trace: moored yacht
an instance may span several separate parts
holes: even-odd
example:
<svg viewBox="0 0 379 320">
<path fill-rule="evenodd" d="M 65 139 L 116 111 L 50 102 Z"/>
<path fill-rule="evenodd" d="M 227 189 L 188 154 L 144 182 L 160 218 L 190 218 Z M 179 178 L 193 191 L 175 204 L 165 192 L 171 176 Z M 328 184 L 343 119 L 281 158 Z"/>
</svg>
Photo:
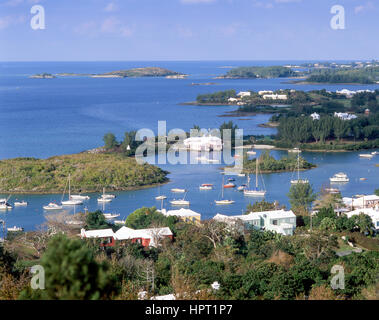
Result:
<svg viewBox="0 0 379 320">
<path fill-rule="evenodd" d="M 372 154 L 359 154 L 359 157 L 364 158 L 370 159 L 373 158 L 374 155 Z"/>
<path fill-rule="evenodd" d="M 308 184 L 309 182 L 309 180 L 307 179 L 300 179 L 300 157 L 298 153 L 297 162 L 297 179 L 295 179 L 291 180 L 291 184 Z"/>
<path fill-rule="evenodd" d="M 63 201 L 63 199 L 65 191 L 63 192 L 61 204 L 64 205 L 81 205 L 84 203 L 81 200 L 71 199 L 71 177 L 69 173 L 68 180 L 68 186 L 69 184 L 68 193 L 68 200 Z"/>
<path fill-rule="evenodd" d="M 103 217 L 104 215 L 105 219 L 110 220 L 116 218 L 120 216 L 120 214 L 104 213 L 103 212 Z"/>
<path fill-rule="evenodd" d="M 62 206 L 61 206 L 53 202 L 50 202 L 47 206 L 43 206 L 43 209 L 48 210 L 60 210 L 64 207 Z"/>
<path fill-rule="evenodd" d="M 171 192 L 176 193 L 185 193 L 186 191 L 186 189 L 177 188 L 173 188 L 172 190 L 171 188 Z"/>
<path fill-rule="evenodd" d="M 247 178 L 248 184 L 247 182 L 248 188 L 244 189 L 243 192 L 245 196 L 254 196 L 261 197 L 265 196 L 266 192 L 266 190 L 260 189 L 258 187 L 258 180 L 259 164 L 259 160 L 260 159 L 256 158 L 256 184 L 255 189 L 250 189 L 250 177 L 248 174 Z M 263 176 L 262 179 L 263 181 Z"/>
<path fill-rule="evenodd" d="M 21 201 L 16 201 L 14 202 L 14 206 L 27 206 L 28 204 L 29 203 L 23 200 Z"/>
<path fill-rule="evenodd" d="M 342 173 L 338 173 L 334 175 L 334 176 L 330 178 L 330 182 L 335 183 L 340 183 L 349 182 L 349 180 L 348 176 L 344 173 L 340 172 Z"/>
<path fill-rule="evenodd" d="M 9 200 L 7 199 L 0 199 L 0 210 L 8 210 L 13 208 L 7 201 Z"/>
<path fill-rule="evenodd" d="M 70 199 L 75 200 L 88 200 L 91 198 L 88 196 L 82 195 L 78 194 L 80 195 L 72 195 L 71 194 Z"/>
</svg>

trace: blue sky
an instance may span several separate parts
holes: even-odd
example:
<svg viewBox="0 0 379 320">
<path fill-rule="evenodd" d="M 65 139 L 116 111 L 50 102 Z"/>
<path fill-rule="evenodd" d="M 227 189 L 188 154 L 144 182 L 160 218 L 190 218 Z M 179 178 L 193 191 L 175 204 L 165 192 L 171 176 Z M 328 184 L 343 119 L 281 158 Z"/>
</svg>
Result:
<svg viewBox="0 0 379 320">
<path fill-rule="evenodd" d="M 0 0 L 0 61 L 50 61 L 149 60 L 268 60 L 375 59 L 379 58 L 379 21 L 379 1 L 370 0 L 188 0 Z M 30 26 L 31 15 L 30 10 L 34 4 L 41 4 L 45 8 L 46 30 L 33 30 Z M 345 8 L 346 30 L 334 30 L 330 27 L 331 7 L 338 4 Z"/>
</svg>

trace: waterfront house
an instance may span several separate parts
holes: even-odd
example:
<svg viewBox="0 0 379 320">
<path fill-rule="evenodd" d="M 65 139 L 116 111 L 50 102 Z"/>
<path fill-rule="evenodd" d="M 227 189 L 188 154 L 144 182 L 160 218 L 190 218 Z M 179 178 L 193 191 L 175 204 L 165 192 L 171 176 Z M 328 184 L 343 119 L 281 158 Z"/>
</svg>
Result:
<svg viewBox="0 0 379 320">
<path fill-rule="evenodd" d="M 158 228 L 139 229 L 135 230 L 124 226 L 118 230 L 115 234 L 115 239 L 118 241 L 122 241 L 129 240 L 133 243 L 139 243 L 145 247 L 156 247 L 159 245 L 159 241 L 165 238 L 173 239 L 173 234 L 168 227 Z"/>
<path fill-rule="evenodd" d="M 379 204 L 379 196 L 375 195 L 362 195 L 364 196 L 354 197 L 356 198 L 345 197 L 344 196 L 342 200 L 345 206 L 354 209 L 368 208 L 372 208 Z"/>
<path fill-rule="evenodd" d="M 273 94 L 273 91 L 269 90 L 261 90 L 263 91 L 259 91 L 258 94 L 261 95 L 269 94 Z"/>
<path fill-rule="evenodd" d="M 264 96 L 263 94 L 263 99 L 268 100 L 266 99 L 279 100 L 287 100 L 287 95 L 283 94 L 265 94 Z"/>
<path fill-rule="evenodd" d="M 251 92 L 246 92 L 242 91 L 238 93 L 237 96 L 242 97 L 240 98 L 247 97 L 251 96 Z"/>
<path fill-rule="evenodd" d="M 203 151 L 201 150 L 208 151 L 221 151 L 223 147 L 222 140 L 221 138 L 213 136 L 204 136 L 200 137 L 191 137 L 184 140 L 184 145 L 187 149 L 195 151 Z"/>
<path fill-rule="evenodd" d="M 168 227 L 159 228 L 137 229 L 138 230 L 132 229 L 124 226 L 114 233 L 112 229 L 86 230 L 81 228 L 81 238 L 95 238 L 103 240 L 100 245 L 102 247 L 114 246 L 116 241 L 125 241 L 127 240 L 133 243 L 139 243 L 145 247 L 156 247 L 159 245 L 159 241 L 165 238 L 173 239 L 173 234 Z"/>
<path fill-rule="evenodd" d="M 310 115 L 310 116 L 312 119 L 313 120 L 320 120 L 320 115 L 317 113 L 315 112 Z"/>
<path fill-rule="evenodd" d="M 242 222 L 245 228 L 252 227 L 258 230 L 266 230 L 275 232 L 280 234 L 287 235 L 292 235 L 296 227 L 296 217 L 292 210 L 287 211 L 283 209 L 279 210 L 268 211 L 258 212 L 252 212 L 246 215 L 229 216 L 218 214 L 213 218 L 214 220 L 226 223 L 230 225 L 234 225 L 238 222 Z"/>
<path fill-rule="evenodd" d="M 101 243 L 100 246 L 103 247 L 114 246 L 115 242 L 115 235 L 112 229 L 108 229 L 90 230 L 81 229 L 81 235 L 80 233 L 81 238 L 94 238 L 101 239 Z"/>
<path fill-rule="evenodd" d="M 167 211 L 166 209 L 158 210 L 161 213 L 166 216 L 174 216 L 178 217 L 181 221 L 186 222 L 200 223 L 201 219 L 201 214 L 189 209 L 185 208 L 181 208 L 177 210 L 169 210 Z"/>
<path fill-rule="evenodd" d="M 376 231 L 379 231 L 379 205 L 377 205 L 373 208 L 366 208 L 358 209 L 346 213 L 347 217 L 350 218 L 355 215 L 358 215 L 362 213 L 369 216 L 371 219 Z"/>
</svg>

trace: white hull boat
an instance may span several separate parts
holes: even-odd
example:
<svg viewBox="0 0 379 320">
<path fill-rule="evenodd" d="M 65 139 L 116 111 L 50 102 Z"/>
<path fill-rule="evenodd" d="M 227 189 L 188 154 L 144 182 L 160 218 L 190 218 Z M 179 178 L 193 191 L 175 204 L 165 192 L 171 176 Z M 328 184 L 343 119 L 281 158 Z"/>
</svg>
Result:
<svg viewBox="0 0 379 320">
<path fill-rule="evenodd" d="M 215 204 L 218 205 L 229 205 L 235 203 L 235 201 L 231 200 L 215 200 Z"/>
<path fill-rule="evenodd" d="M 305 179 L 297 179 L 295 180 L 291 180 L 291 184 L 308 184 L 309 182 L 309 180 Z"/>
<path fill-rule="evenodd" d="M 73 206 L 77 205 L 81 205 L 84 203 L 80 200 L 65 200 L 67 201 L 62 201 L 61 204 L 64 205 L 68 205 Z"/>
<path fill-rule="evenodd" d="M 112 201 L 112 199 L 110 198 L 101 198 L 103 197 L 97 199 L 97 201 L 101 203 L 107 203 Z"/>
<path fill-rule="evenodd" d="M 72 200 L 89 200 L 90 198 L 89 196 L 77 195 L 71 195 L 70 198 Z"/>
<path fill-rule="evenodd" d="M 365 158 L 370 159 L 374 157 L 374 155 L 372 154 L 359 154 L 360 159 L 361 158 Z"/>
<path fill-rule="evenodd" d="M 157 200 L 163 200 L 167 199 L 167 196 L 161 195 L 154 198 Z"/>
<path fill-rule="evenodd" d="M 50 203 L 46 206 L 43 206 L 43 209 L 48 210 L 62 210 L 63 208 L 63 206 L 61 206 L 55 203 Z"/>
<path fill-rule="evenodd" d="M 190 202 L 185 200 L 174 200 L 170 201 L 171 204 L 175 206 L 189 206 L 190 204 Z"/>
<path fill-rule="evenodd" d="M 105 213 L 102 215 L 106 218 L 104 219 L 110 220 L 116 218 L 120 216 L 120 214 L 113 214 L 109 213 Z"/>
<path fill-rule="evenodd" d="M 187 191 L 185 189 L 175 188 L 171 189 L 171 192 L 176 193 L 184 193 Z"/>
<path fill-rule="evenodd" d="M 244 195 L 247 196 L 252 196 L 261 197 L 265 196 L 266 192 L 267 191 L 261 190 L 244 190 Z"/>
<path fill-rule="evenodd" d="M 246 154 L 249 155 L 256 155 L 256 152 L 254 151 L 247 151 Z"/>
<path fill-rule="evenodd" d="M 14 226 L 15 227 L 9 228 L 7 228 L 7 231 L 10 232 L 19 232 L 24 230 L 23 228 Z"/>
<path fill-rule="evenodd" d="M 214 189 L 210 186 L 200 186 L 199 189 L 202 190 L 211 190 Z"/>
<path fill-rule="evenodd" d="M 247 184 L 248 187 L 247 188 L 243 190 L 244 196 L 248 196 L 261 197 L 265 196 L 266 192 L 267 191 L 258 188 L 258 180 L 259 164 L 258 157 L 256 160 L 256 184 L 255 189 L 250 189 L 250 177 L 248 174 L 247 179 L 248 183 Z M 263 181 L 263 176 L 262 179 Z"/>
<path fill-rule="evenodd" d="M 28 204 L 28 202 L 24 201 L 16 201 L 15 203 L 14 201 L 14 206 L 27 206 Z"/>
<path fill-rule="evenodd" d="M 9 210 L 13 208 L 8 202 L 7 202 L 9 198 L 7 199 L 0 199 L 0 210 Z"/>
<path fill-rule="evenodd" d="M 330 182 L 333 183 L 344 183 L 349 182 L 349 179 L 345 173 L 339 173 L 335 174 L 331 179 L 330 177 Z"/>
</svg>

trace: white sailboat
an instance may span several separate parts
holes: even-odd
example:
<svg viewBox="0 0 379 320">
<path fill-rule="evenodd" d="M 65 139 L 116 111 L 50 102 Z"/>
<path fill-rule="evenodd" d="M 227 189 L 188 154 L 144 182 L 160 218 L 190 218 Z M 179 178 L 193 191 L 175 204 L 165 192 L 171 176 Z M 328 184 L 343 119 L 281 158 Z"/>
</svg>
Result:
<svg viewBox="0 0 379 320">
<path fill-rule="evenodd" d="M 13 208 L 8 202 L 8 201 L 10 197 L 10 195 L 7 199 L 3 198 L 5 199 L 0 199 L 0 210 L 9 210 Z"/>
<path fill-rule="evenodd" d="M 251 190 L 250 187 L 250 177 L 248 174 L 248 188 L 243 191 L 243 192 L 245 196 L 256 196 L 260 197 L 265 196 L 266 192 L 265 190 L 261 189 L 258 188 L 258 178 L 259 164 L 259 160 L 260 159 L 256 158 L 256 186 L 254 190 Z"/>
<path fill-rule="evenodd" d="M 167 196 L 163 195 L 160 194 L 160 185 L 159 183 L 158 190 L 158 196 L 154 198 L 157 200 L 163 200 L 167 199 Z"/>
<path fill-rule="evenodd" d="M 223 177 L 222 184 L 221 188 L 222 192 L 221 200 L 215 200 L 215 204 L 218 205 L 227 205 L 232 204 L 236 201 L 225 199 L 224 198 L 224 175 Z"/>
<path fill-rule="evenodd" d="M 176 188 L 171 189 L 171 192 L 174 193 L 185 193 L 186 191 L 186 189 Z"/>
<path fill-rule="evenodd" d="M 175 199 L 171 201 L 170 200 L 171 205 L 178 206 L 189 206 L 190 204 L 191 203 L 187 200 L 185 200 L 186 194 L 188 193 L 186 193 L 183 198 L 184 199 L 175 200 Z"/>
<path fill-rule="evenodd" d="M 23 200 L 21 201 L 16 201 L 14 202 L 14 206 L 27 206 L 28 204 L 29 203 Z"/>
<path fill-rule="evenodd" d="M 291 184 L 308 184 L 309 182 L 309 180 L 307 179 L 300 179 L 300 156 L 298 153 L 297 162 L 297 179 L 291 180 Z"/>
<path fill-rule="evenodd" d="M 80 195 L 72 195 L 71 194 L 70 199 L 79 200 L 88 200 L 91 198 L 88 196 L 82 195 L 78 194 Z"/>
<path fill-rule="evenodd" d="M 43 206 L 43 209 L 46 210 L 62 210 L 63 208 L 63 206 L 61 206 L 53 202 L 50 202 L 47 206 Z"/>
<path fill-rule="evenodd" d="M 68 181 L 69 187 L 68 196 L 68 200 L 63 201 L 64 194 L 63 192 L 61 204 L 64 205 L 81 205 L 84 203 L 80 200 L 71 199 L 71 177 L 69 173 Z"/>
<path fill-rule="evenodd" d="M 104 219 L 110 220 L 116 218 L 120 216 L 120 214 L 105 213 L 102 215 L 106 218 Z"/>
<path fill-rule="evenodd" d="M 99 202 L 104 203 L 111 202 L 116 196 L 112 194 L 105 194 L 105 188 L 103 188 L 103 194 L 100 196 L 101 197 L 96 200 Z"/>
</svg>

